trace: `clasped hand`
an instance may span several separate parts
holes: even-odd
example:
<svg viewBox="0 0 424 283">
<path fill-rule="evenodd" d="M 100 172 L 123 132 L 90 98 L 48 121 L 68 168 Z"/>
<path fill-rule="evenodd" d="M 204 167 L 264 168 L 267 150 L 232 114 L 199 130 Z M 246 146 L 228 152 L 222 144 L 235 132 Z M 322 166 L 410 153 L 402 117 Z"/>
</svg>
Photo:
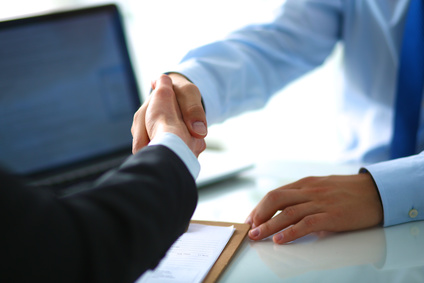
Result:
<svg viewBox="0 0 424 283">
<path fill-rule="evenodd" d="M 196 157 L 206 148 L 204 137 L 199 135 L 195 136 L 191 134 L 183 118 L 173 85 L 172 81 L 168 75 L 161 75 L 156 81 L 152 82 L 152 93 L 135 114 L 131 131 L 133 138 L 133 153 L 135 153 L 145 146 L 157 135 L 165 132 L 172 133 L 180 137 L 192 151 Z"/>
</svg>

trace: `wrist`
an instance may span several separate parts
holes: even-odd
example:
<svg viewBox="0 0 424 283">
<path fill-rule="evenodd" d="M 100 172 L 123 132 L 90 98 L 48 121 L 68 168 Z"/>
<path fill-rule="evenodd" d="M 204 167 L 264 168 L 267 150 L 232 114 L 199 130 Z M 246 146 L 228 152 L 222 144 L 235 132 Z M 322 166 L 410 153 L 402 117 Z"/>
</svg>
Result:
<svg viewBox="0 0 424 283">
<path fill-rule="evenodd" d="M 148 146 L 158 145 L 162 145 L 167 147 L 173 151 L 186 165 L 192 175 L 195 180 L 200 172 L 200 165 L 198 162 L 195 154 L 189 146 L 178 136 L 173 133 L 165 132 L 158 133 L 150 142 Z"/>
</svg>

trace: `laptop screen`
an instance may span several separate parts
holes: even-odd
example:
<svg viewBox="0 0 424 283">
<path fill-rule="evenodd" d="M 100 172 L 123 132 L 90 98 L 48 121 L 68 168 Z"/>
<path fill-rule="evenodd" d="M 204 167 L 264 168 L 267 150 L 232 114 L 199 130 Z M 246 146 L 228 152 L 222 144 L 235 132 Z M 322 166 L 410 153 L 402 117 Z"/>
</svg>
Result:
<svg viewBox="0 0 424 283">
<path fill-rule="evenodd" d="M 129 57 L 119 12 L 114 5 L 101 6 L 10 21 L 0 22 L 0 164 L 15 173 L 27 176 L 88 161 L 122 152 L 130 154 L 132 138 L 130 130 L 134 113 L 140 105 L 140 97 Z"/>
</svg>

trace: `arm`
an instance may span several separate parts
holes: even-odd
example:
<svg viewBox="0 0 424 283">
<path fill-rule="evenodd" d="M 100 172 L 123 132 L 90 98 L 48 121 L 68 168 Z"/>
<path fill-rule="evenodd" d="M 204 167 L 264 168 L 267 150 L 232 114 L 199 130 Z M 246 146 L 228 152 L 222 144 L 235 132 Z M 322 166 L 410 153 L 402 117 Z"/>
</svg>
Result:
<svg viewBox="0 0 424 283">
<path fill-rule="evenodd" d="M 133 282 L 146 270 L 155 266 L 175 240 L 184 232 L 195 208 L 197 200 L 197 192 L 193 176 L 177 154 L 163 145 L 152 145 L 139 150 L 118 169 L 109 172 L 92 184 L 93 189 L 61 199 L 41 188 L 28 187 L 6 174 L 0 171 L 0 218 L 5 228 L 0 234 L 1 252 L 0 281 L 26 282 L 31 281 L 54 282 Z M 193 154 L 200 154 L 205 142 L 191 137 L 174 106 L 175 97 L 165 89 L 169 85 L 165 82 L 161 88 L 160 84 L 150 99 L 151 104 L 147 109 L 147 118 L 154 117 L 154 121 L 145 128 L 152 139 L 166 132 L 175 135 L 187 144 Z"/>
<path fill-rule="evenodd" d="M 310 233 L 321 231 L 345 231 L 356 230 L 371 227 L 384 222 L 384 226 L 388 226 L 418 220 L 423 220 L 424 201 L 424 152 L 417 155 L 367 166 L 363 169 L 361 174 L 346 176 L 313 177 L 307 178 L 286 186 L 281 187 L 267 194 L 252 212 L 246 221 L 254 227 L 249 233 L 249 237 L 254 240 L 259 240 L 276 233 L 273 239 L 277 243 L 286 243 Z M 275 216 L 278 211 L 282 212 Z"/>
<path fill-rule="evenodd" d="M 5 225 L 0 237 L 2 245 L 2 263 L 0 275 L 1 281 L 26 282 L 32 281 L 53 282 L 132 282 L 144 271 L 155 266 L 172 243 L 183 232 L 196 206 L 197 196 L 194 180 L 180 159 L 168 149 L 162 146 L 147 147 L 127 160 L 120 169 L 109 172 L 94 184 L 91 191 L 61 199 L 40 188 L 29 188 L 7 176 L 1 175 L 1 199 L 2 221 Z"/>
<path fill-rule="evenodd" d="M 327 57 L 340 37 L 342 16 L 341 11 L 342 1 L 292 1 L 288 0 L 282 7 L 274 21 L 258 25 L 252 25 L 232 33 L 225 39 L 190 51 L 183 59 L 180 65 L 172 71 L 182 74 L 198 87 L 203 98 L 206 110 L 208 124 L 218 122 L 247 110 L 258 108 L 263 106 L 273 94 L 295 79 L 321 64 Z"/>
</svg>

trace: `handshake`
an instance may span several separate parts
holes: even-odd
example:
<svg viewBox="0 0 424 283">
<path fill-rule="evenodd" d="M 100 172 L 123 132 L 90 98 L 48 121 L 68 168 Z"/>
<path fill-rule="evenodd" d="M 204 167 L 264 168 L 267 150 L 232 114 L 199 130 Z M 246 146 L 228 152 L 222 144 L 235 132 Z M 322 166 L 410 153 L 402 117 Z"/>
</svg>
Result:
<svg viewBox="0 0 424 283">
<path fill-rule="evenodd" d="M 163 133 L 172 133 L 179 137 L 190 149 L 196 157 L 207 147 L 204 139 L 207 133 L 206 119 L 204 110 L 201 104 L 201 98 L 200 93 L 196 86 L 188 82 L 183 76 L 176 74 L 169 75 L 161 75 L 156 81 L 152 82 L 152 93 L 135 114 L 131 130 L 133 137 L 133 148 L 132 150 L 134 154 L 147 145 L 155 137 Z M 177 100 L 176 96 L 179 91 L 181 94 L 181 85 L 183 88 L 183 93 L 194 94 L 190 99 L 181 99 Z M 184 109 L 188 111 L 187 116 L 184 112 L 184 117 L 191 117 L 191 120 L 184 120 L 183 116 L 180 109 Z M 182 108 L 180 103 L 186 103 Z M 184 86 L 180 83 L 184 81 Z"/>
</svg>

